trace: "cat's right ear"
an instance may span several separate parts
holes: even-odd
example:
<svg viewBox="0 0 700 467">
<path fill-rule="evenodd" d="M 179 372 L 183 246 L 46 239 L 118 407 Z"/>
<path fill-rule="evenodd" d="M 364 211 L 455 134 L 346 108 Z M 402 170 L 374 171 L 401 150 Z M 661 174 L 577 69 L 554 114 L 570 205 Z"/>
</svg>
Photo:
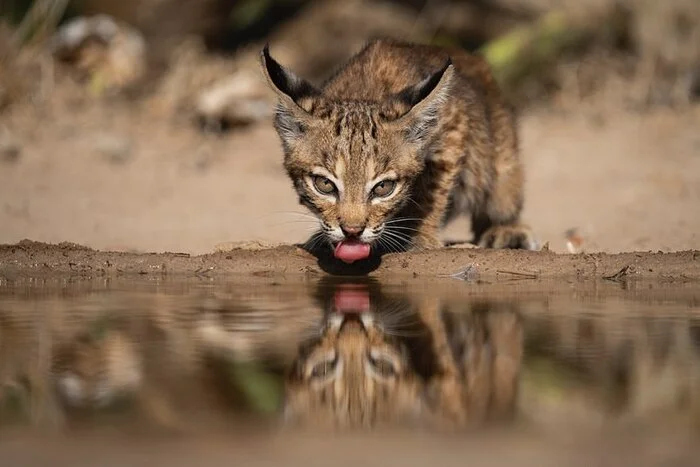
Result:
<svg viewBox="0 0 700 467">
<path fill-rule="evenodd" d="M 314 86 L 285 68 L 272 58 L 269 52 L 269 45 L 265 45 L 261 53 L 261 57 L 263 72 L 269 84 L 279 97 L 279 103 L 275 115 L 275 125 L 285 146 L 290 147 L 302 136 L 305 130 L 312 121 L 312 117 L 309 113 L 308 108 L 314 97 L 321 94 Z"/>
</svg>

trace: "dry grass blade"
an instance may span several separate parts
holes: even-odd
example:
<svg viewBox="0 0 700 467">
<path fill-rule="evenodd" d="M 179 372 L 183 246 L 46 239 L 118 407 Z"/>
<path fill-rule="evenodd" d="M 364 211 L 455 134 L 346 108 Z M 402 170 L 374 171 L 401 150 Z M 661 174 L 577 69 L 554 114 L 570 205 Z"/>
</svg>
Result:
<svg viewBox="0 0 700 467">
<path fill-rule="evenodd" d="M 69 2 L 68 0 L 35 0 L 31 7 L 22 20 L 14 34 L 13 42 L 18 46 L 30 43 L 37 43 L 46 40 L 55 30 L 65 12 Z"/>
</svg>

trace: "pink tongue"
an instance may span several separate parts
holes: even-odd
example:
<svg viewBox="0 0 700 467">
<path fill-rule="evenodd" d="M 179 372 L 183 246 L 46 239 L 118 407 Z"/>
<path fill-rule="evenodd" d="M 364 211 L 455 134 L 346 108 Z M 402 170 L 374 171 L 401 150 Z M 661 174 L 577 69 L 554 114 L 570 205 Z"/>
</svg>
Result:
<svg viewBox="0 0 700 467">
<path fill-rule="evenodd" d="M 352 263 L 355 261 L 368 258 L 370 254 L 370 245 L 356 240 L 344 240 L 337 245 L 334 251 L 334 256 L 339 259 L 347 263 Z"/>
<path fill-rule="evenodd" d="M 370 298 L 369 293 L 364 287 L 356 287 L 347 283 L 346 285 L 342 285 L 335 291 L 334 300 L 336 309 L 339 313 L 366 312 L 370 311 Z"/>
</svg>

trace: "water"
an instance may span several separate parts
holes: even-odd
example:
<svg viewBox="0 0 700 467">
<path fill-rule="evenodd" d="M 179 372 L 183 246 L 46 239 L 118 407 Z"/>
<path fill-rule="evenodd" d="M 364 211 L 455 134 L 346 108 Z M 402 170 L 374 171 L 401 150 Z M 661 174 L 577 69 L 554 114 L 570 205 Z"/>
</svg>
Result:
<svg viewBox="0 0 700 467">
<path fill-rule="evenodd" d="M 0 282 L 0 458 L 3 465 L 313 465 L 340 464 L 463 465 L 467 458 L 481 465 L 584 465 L 697 465 L 696 439 L 700 422 L 700 288 L 694 285 L 595 282 L 549 283 L 527 280 L 490 284 L 454 280 L 377 282 L 367 279 L 310 277 L 295 280 L 269 276 L 226 281 L 203 278 L 186 280 L 62 278 Z"/>
</svg>

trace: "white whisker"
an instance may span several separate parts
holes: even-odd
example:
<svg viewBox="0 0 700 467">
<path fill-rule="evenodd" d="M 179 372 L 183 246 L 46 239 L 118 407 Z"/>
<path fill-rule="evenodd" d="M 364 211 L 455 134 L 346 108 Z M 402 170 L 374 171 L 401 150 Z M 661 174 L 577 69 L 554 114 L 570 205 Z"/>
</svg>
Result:
<svg viewBox="0 0 700 467">
<path fill-rule="evenodd" d="M 388 228 L 392 230 L 404 230 L 408 231 L 417 232 L 420 230 L 415 228 L 404 226 L 389 226 Z"/>
<path fill-rule="evenodd" d="M 416 249 L 418 251 L 423 251 L 426 249 L 416 245 L 414 240 L 411 237 L 411 236 L 405 233 L 393 231 L 389 228 L 386 228 L 382 234 L 393 238 L 405 244 L 404 251 L 408 250 L 410 248 Z"/>
<path fill-rule="evenodd" d="M 401 241 L 395 238 L 392 235 L 382 236 L 383 241 L 385 241 L 387 245 L 393 246 L 392 251 L 389 252 L 398 253 L 405 251 L 405 249 Z"/>
<path fill-rule="evenodd" d="M 423 219 L 419 218 L 395 218 L 389 220 L 384 223 L 387 224 L 391 224 L 401 222 L 407 222 L 420 221 Z"/>
</svg>

